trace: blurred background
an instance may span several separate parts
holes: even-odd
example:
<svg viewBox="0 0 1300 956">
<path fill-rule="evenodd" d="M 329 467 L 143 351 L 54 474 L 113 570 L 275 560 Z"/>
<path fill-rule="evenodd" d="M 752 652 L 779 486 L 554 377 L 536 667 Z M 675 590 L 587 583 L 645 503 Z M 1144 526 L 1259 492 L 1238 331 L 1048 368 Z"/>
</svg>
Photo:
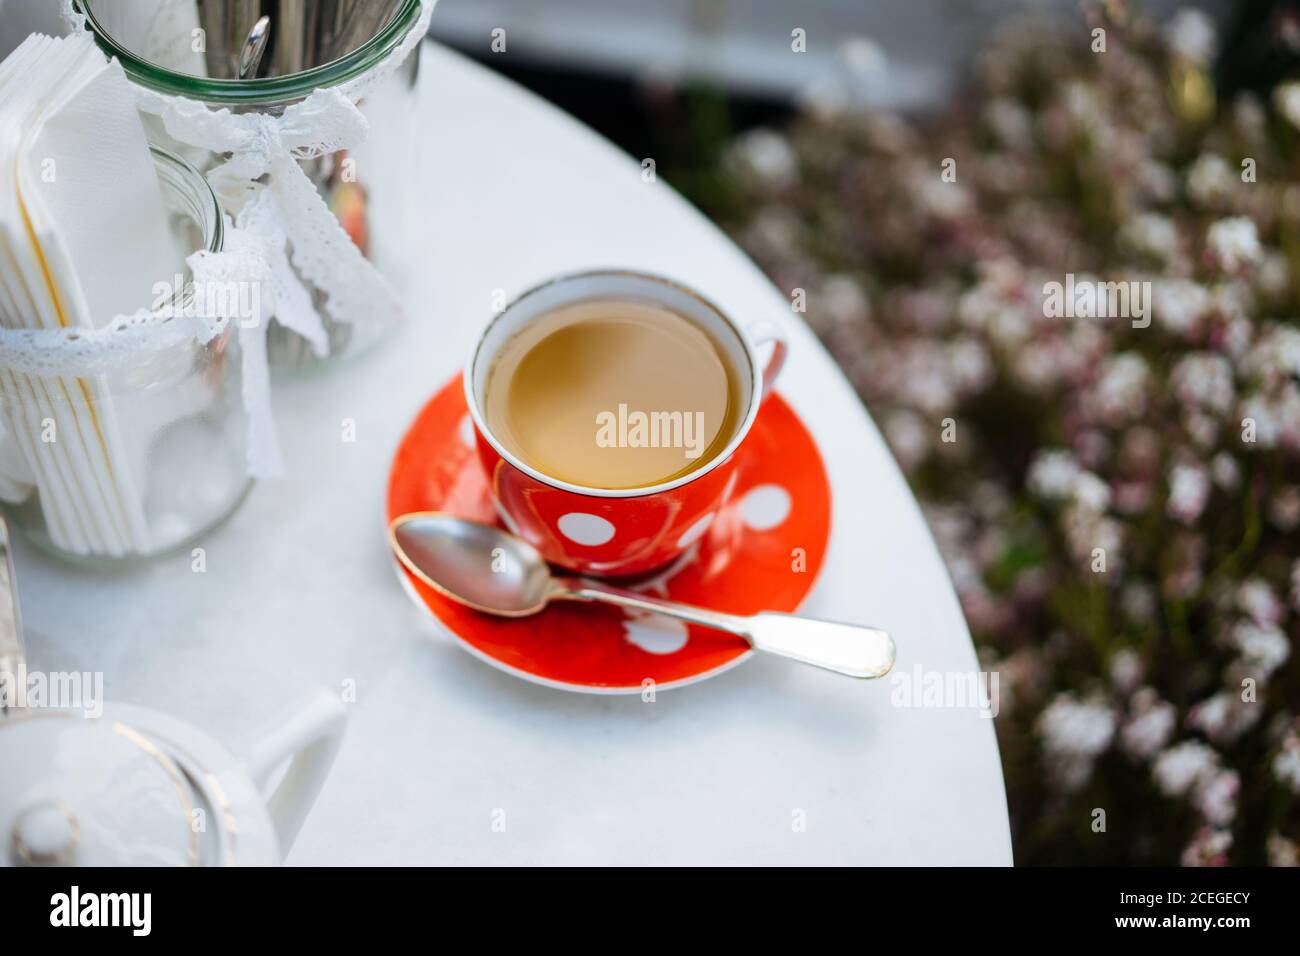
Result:
<svg viewBox="0 0 1300 956">
<path fill-rule="evenodd" d="M 1021 864 L 1295 865 L 1300 855 L 1300 672 L 1293 649 L 1300 619 L 1300 2 L 860 0 L 668 0 L 651 4 L 622 0 L 441 0 L 434 35 L 564 108 L 642 159 L 729 232 L 784 291 L 807 290 L 807 319 L 857 388 L 920 498 L 962 601 L 985 668 L 1001 676 L 1001 711 L 997 719 L 1017 860 Z M 1148 283 L 1152 323 L 1046 318 L 1043 285 L 1067 276 Z"/>
<path fill-rule="evenodd" d="M 789 0 L 575 0 L 441 0 L 432 30 L 433 36 L 526 85 L 591 125 L 638 157 L 654 156 L 662 169 L 665 161 L 686 183 L 714 160 L 720 144 L 740 130 L 782 116 L 819 97 L 840 96 L 855 104 L 919 112 L 944 104 L 962 81 L 982 43 L 1009 19 L 1026 13 L 1081 21 L 1080 0 L 811 0 L 793 5 Z M 1200 0 L 1191 5 L 1208 12 L 1221 27 L 1250 16 L 1244 8 L 1262 5 L 1228 0 Z M 800 56 L 774 55 L 789 50 L 794 28 L 804 30 L 807 48 Z M 1158 17 L 1182 7 L 1177 0 L 1154 0 L 1146 6 Z M 491 51 L 492 30 L 505 29 L 506 56 Z"/>
</svg>

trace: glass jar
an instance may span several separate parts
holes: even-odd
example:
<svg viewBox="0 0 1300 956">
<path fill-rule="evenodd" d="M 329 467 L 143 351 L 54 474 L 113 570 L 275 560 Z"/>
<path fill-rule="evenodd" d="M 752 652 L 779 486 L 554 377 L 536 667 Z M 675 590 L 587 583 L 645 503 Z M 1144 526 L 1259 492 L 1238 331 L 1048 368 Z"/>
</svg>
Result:
<svg viewBox="0 0 1300 956">
<path fill-rule="evenodd" d="M 252 485 L 247 473 L 248 421 L 242 397 L 237 322 L 232 320 L 206 344 L 189 334 L 166 338 L 166 344 L 89 376 L 41 375 L 0 364 L 0 493 L 8 519 L 41 549 L 76 563 L 92 565 L 153 558 L 195 544 L 236 510 Z M 196 291 L 185 262 L 194 251 L 222 252 L 224 240 L 222 213 L 214 193 L 197 169 L 176 156 L 154 147 L 153 157 L 175 250 L 175 262 L 159 263 L 159 277 L 181 277 L 181 287 L 168 301 L 140 304 L 180 315 L 194 312 Z"/>
<path fill-rule="evenodd" d="M 328 4 L 309 0 L 159 0 L 77 0 L 102 51 L 121 62 L 130 80 L 158 93 L 189 98 L 214 108 L 240 113 L 255 111 L 277 116 L 319 88 L 330 88 L 362 77 L 385 61 L 420 22 L 422 0 L 354 0 Z M 417 91 L 419 44 L 404 62 L 357 105 L 369 123 L 369 138 L 350 155 L 342 151 L 299 162 L 354 243 L 401 293 L 412 273 L 416 244 L 407 240 L 413 223 L 408 191 L 418 174 Z M 324 311 L 324 293 L 306 283 L 329 340 L 329 358 L 353 355 L 376 343 L 393 324 L 336 322 Z M 268 331 L 268 354 L 276 370 L 315 368 L 320 362 L 305 339 L 273 321 Z M 236 79 L 238 56 L 247 32 L 263 11 L 271 18 L 270 38 L 261 69 L 251 78 Z M 152 141 L 184 156 L 206 173 L 229 158 L 174 141 L 153 117 L 145 117 Z M 336 39 L 322 20 L 330 9 L 346 22 L 346 10 L 355 10 L 354 25 Z"/>
</svg>

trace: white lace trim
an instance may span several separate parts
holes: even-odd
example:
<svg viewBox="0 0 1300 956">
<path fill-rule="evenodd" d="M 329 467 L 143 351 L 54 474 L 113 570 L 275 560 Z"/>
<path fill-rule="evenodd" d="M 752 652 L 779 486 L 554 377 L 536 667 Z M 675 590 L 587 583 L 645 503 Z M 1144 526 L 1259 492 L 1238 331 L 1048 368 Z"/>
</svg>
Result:
<svg viewBox="0 0 1300 956">
<path fill-rule="evenodd" d="M 237 322 L 241 348 L 242 396 L 249 420 L 248 471 L 256 477 L 275 477 L 283 473 L 283 464 L 271 409 L 269 371 L 265 355 L 265 317 L 274 309 L 276 288 L 262 241 L 226 223 L 225 252 L 198 251 L 187 259 L 196 296 L 209 289 L 257 288 L 262 315 L 243 315 L 240 295 L 202 295 L 203 310 L 192 310 L 182 305 L 116 317 L 100 328 L 24 329 L 0 329 L 0 367 L 38 377 L 85 378 L 133 369 L 154 356 L 192 341 L 205 344 L 225 332 L 231 322 Z"/>
<path fill-rule="evenodd" d="M 274 317 L 285 326 L 306 336 L 319 355 L 329 346 L 310 296 L 295 294 L 301 283 L 289 267 L 290 258 L 299 275 L 325 294 L 325 308 L 332 320 L 343 323 L 388 323 L 405 314 L 395 290 L 353 243 L 298 162 L 357 146 L 367 138 L 370 126 L 356 104 L 375 86 L 397 70 L 425 37 L 437 0 L 423 0 L 420 15 L 399 46 L 369 72 L 337 86 L 318 89 L 277 116 L 257 112 L 237 114 L 184 97 L 166 95 L 132 84 L 140 111 L 159 117 L 172 139 L 232 158 L 209 173 L 208 179 L 244 229 L 263 240 L 272 258 L 273 282 L 279 289 Z M 64 18 L 74 33 L 87 32 L 86 19 L 71 0 L 60 0 Z M 244 218 L 245 205 L 252 199 L 265 204 L 254 216 Z"/>
</svg>

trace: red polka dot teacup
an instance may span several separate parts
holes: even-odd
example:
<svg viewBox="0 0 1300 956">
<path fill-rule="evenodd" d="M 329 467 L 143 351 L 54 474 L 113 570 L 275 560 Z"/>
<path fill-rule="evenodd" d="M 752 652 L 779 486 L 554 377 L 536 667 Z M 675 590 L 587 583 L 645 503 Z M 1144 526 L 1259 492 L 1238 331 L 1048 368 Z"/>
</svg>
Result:
<svg viewBox="0 0 1300 956">
<path fill-rule="evenodd" d="M 738 457 L 765 396 L 769 394 L 786 355 L 786 341 L 774 323 L 760 321 L 747 332 L 706 298 L 676 282 L 651 275 L 626 271 L 595 271 L 555 278 L 524 293 L 490 321 L 472 351 L 464 373 L 464 385 L 478 449 L 498 509 L 506 526 L 539 550 L 550 562 L 581 574 L 601 576 L 639 575 L 668 564 L 704 537 L 734 487 Z M 488 427 L 486 392 L 491 372 L 503 346 L 533 321 L 561 307 L 592 300 L 630 300 L 664 307 L 689 320 L 710 336 L 737 375 L 740 413 L 723 450 L 697 469 L 660 484 L 628 489 L 589 488 L 544 474 L 515 455 Z M 765 364 L 760 362 L 758 348 L 769 344 L 773 347 Z"/>
</svg>

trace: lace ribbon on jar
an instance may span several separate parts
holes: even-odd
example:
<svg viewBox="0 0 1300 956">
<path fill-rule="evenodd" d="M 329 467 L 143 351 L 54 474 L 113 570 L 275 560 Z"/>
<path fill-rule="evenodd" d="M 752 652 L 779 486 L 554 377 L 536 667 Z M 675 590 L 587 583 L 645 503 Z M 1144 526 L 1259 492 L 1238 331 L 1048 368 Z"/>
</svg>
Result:
<svg viewBox="0 0 1300 956">
<path fill-rule="evenodd" d="M 249 420 L 247 462 L 249 475 L 265 479 L 283 474 L 283 462 L 271 409 L 269 369 L 265 344 L 266 314 L 276 307 L 276 288 L 264 240 L 227 225 L 224 252 L 197 251 L 186 260 L 192 274 L 193 299 L 203 301 L 203 308 L 190 308 L 175 303 L 114 318 L 100 328 L 20 329 L 0 328 L 0 368 L 42 378 L 82 379 L 139 368 L 154 357 L 192 341 L 203 346 L 224 333 L 231 322 L 236 323 L 241 349 L 241 395 Z M 261 315 L 245 315 L 242 304 L 247 298 L 227 291 L 257 286 Z"/>
<path fill-rule="evenodd" d="M 279 291 L 271 318 L 308 340 L 319 357 L 327 353 L 328 342 L 320 316 L 294 270 L 326 296 L 324 306 L 331 319 L 344 324 L 390 323 L 405 317 L 398 293 L 354 244 L 298 162 L 358 147 L 368 136 L 369 124 L 357 105 L 369 91 L 397 70 L 425 37 L 437 0 L 422 0 L 420 17 L 393 52 L 366 73 L 334 87 L 319 88 L 278 115 L 261 112 L 233 113 L 186 97 L 167 95 L 133 84 L 137 108 L 160 119 L 167 133 L 178 142 L 231 157 L 208 174 L 209 182 L 240 228 L 263 241 L 271 255 L 272 281 Z M 86 18 L 73 0 L 60 0 L 65 21 L 74 32 L 87 33 Z M 264 338 L 267 323 L 259 330 Z"/>
</svg>

